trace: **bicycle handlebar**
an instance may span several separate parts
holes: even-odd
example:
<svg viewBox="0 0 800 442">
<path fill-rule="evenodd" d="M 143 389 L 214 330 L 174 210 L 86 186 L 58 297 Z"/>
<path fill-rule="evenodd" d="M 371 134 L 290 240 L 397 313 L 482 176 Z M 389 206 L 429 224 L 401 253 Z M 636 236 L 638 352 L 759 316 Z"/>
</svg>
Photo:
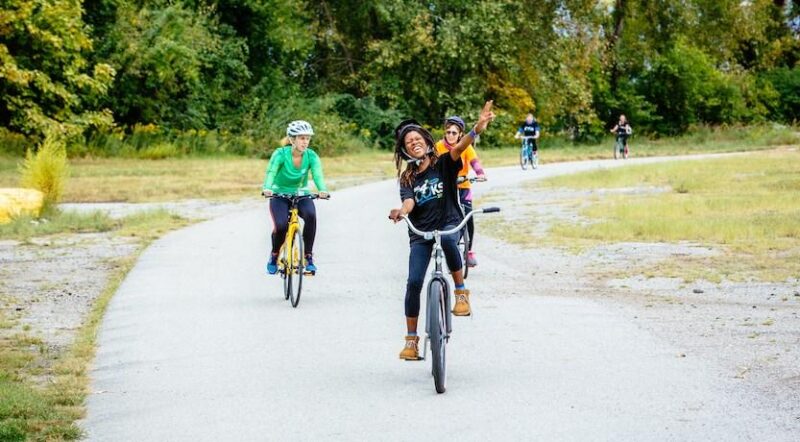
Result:
<svg viewBox="0 0 800 442">
<path fill-rule="evenodd" d="M 457 179 L 457 184 L 460 184 L 465 182 L 468 181 L 471 183 L 480 182 L 484 182 L 488 180 L 486 178 L 472 177 L 467 178 L 466 176 L 459 176 Z"/>
<path fill-rule="evenodd" d="M 493 213 L 500 212 L 500 207 L 488 207 L 490 208 L 476 209 L 467 214 L 461 222 L 454 228 L 447 230 L 422 231 L 416 228 L 406 215 L 400 218 L 405 221 L 411 231 L 427 239 L 431 239 L 437 236 L 448 235 L 455 233 L 463 229 L 470 218 L 477 212 L 484 213 Z"/>
<path fill-rule="evenodd" d="M 326 199 L 324 200 L 330 199 L 330 193 L 326 198 L 321 197 L 319 193 L 312 193 L 302 194 L 298 193 L 294 194 L 288 193 L 274 193 L 269 196 L 261 194 L 267 199 L 275 197 L 279 197 L 291 200 L 299 200 L 308 198 L 309 199 Z"/>
</svg>

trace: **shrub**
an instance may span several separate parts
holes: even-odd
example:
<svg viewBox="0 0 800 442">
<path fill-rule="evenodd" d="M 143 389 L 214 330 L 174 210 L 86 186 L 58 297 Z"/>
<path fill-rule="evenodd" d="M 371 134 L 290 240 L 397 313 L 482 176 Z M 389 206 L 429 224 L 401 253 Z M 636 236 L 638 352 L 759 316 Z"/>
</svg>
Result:
<svg viewBox="0 0 800 442">
<path fill-rule="evenodd" d="M 137 158 L 154 160 L 175 157 L 181 155 L 181 153 L 175 145 L 167 142 L 162 142 L 145 147 L 138 151 L 136 155 Z"/>
<path fill-rule="evenodd" d="M 21 177 L 20 183 L 22 187 L 33 188 L 42 192 L 44 196 L 43 213 L 53 208 L 56 203 L 60 201 L 68 174 L 68 168 L 65 142 L 62 135 L 50 132 L 46 136 L 35 153 L 29 149 L 23 162 L 20 167 Z"/>
</svg>

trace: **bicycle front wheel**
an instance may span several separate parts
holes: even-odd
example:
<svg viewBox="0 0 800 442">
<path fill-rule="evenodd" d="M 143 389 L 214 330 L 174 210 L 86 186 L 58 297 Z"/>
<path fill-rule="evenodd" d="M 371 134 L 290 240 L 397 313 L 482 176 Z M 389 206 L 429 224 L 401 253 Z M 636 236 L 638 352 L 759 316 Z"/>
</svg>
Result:
<svg viewBox="0 0 800 442">
<path fill-rule="evenodd" d="M 523 147 L 520 152 L 520 164 L 522 169 L 525 170 L 527 169 L 527 161 L 528 161 L 526 149 Z"/>
<path fill-rule="evenodd" d="M 459 243 L 459 248 L 461 253 L 462 261 L 462 268 L 463 278 L 465 279 L 468 277 L 469 267 L 467 264 L 467 260 L 469 252 L 469 245 L 470 239 L 468 229 L 465 225 L 462 233 L 461 240 Z"/>
<path fill-rule="evenodd" d="M 281 248 L 279 252 L 278 267 L 278 272 L 282 280 L 283 286 L 283 293 L 286 301 L 289 299 L 289 292 L 288 269 L 288 255 L 286 251 L 286 245 L 284 244 Z"/>
<path fill-rule="evenodd" d="M 432 280 L 429 286 L 428 314 L 429 322 L 429 327 L 428 334 L 431 342 L 432 358 L 432 372 L 436 391 L 440 394 L 446 392 L 446 307 L 446 290 L 441 280 Z"/>
<path fill-rule="evenodd" d="M 615 144 L 614 149 L 614 159 L 618 159 L 621 148 L 620 150 L 620 146 L 621 147 L 619 142 L 618 140 Z"/>
<path fill-rule="evenodd" d="M 289 289 L 289 296 L 292 307 L 296 308 L 299 303 L 302 287 L 304 268 L 304 248 L 300 229 L 296 229 L 293 235 L 292 243 L 292 247 L 290 255 L 290 265 L 287 270 L 288 283 Z"/>
</svg>

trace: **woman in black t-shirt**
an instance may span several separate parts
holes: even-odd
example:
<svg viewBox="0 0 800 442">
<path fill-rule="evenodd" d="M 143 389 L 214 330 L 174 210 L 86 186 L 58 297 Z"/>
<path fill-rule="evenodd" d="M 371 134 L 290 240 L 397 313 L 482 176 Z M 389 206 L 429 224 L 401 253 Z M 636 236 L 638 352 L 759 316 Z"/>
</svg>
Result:
<svg viewBox="0 0 800 442">
<path fill-rule="evenodd" d="M 405 120 L 395 129 L 395 159 L 400 187 L 401 208 L 391 210 L 389 218 L 396 222 L 407 215 L 412 223 L 421 231 L 444 230 L 455 227 L 463 218 L 458 202 L 457 175 L 462 166 L 460 156 L 473 141 L 477 135 L 483 131 L 494 117 L 492 102 L 488 101 L 483 107 L 476 125 L 452 150 L 441 156 L 437 156 L 432 135 L 414 120 Z M 400 359 L 419 360 L 417 326 L 420 307 L 420 296 L 434 241 L 425 239 L 409 231 L 410 243 L 409 269 L 405 299 L 405 312 L 407 329 L 406 344 L 400 355 Z M 455 285 L 455 305 L 452 313 L 457 316 L 470 316 L 469 293 L 464 284 L 461 259 L 457 244 L 459 234 L 442 236 L 442 248 Z M 403 162 L 407 166 L 402 169 Z"/>
</svg>

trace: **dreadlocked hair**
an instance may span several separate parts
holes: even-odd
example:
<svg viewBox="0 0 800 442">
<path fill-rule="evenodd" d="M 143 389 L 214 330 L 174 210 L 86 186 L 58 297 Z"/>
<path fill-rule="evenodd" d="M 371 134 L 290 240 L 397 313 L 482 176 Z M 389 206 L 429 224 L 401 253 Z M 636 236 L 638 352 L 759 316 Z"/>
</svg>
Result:
<svg viewBox="0 0 800 442">
<path fill-rule="evenodd" d="M 415 131 L 421 135 L 425 141 L 429 151 L 427 155 L 431 158 L 432 164 L 439 158 L 434 146 L 433 136 L 425 129 L 419 126 L 412 126 L 410 125 L 397 131 L 394 156 L 398 180 L 402 186 L 411 186 L 419 170 L 419 165 L 414 162 L 409 162 L 405 152 L 405 144 L 404 139 L 408 132 Z M 405 169 L 401 166 L 406 163 Z"/>
</svg>

